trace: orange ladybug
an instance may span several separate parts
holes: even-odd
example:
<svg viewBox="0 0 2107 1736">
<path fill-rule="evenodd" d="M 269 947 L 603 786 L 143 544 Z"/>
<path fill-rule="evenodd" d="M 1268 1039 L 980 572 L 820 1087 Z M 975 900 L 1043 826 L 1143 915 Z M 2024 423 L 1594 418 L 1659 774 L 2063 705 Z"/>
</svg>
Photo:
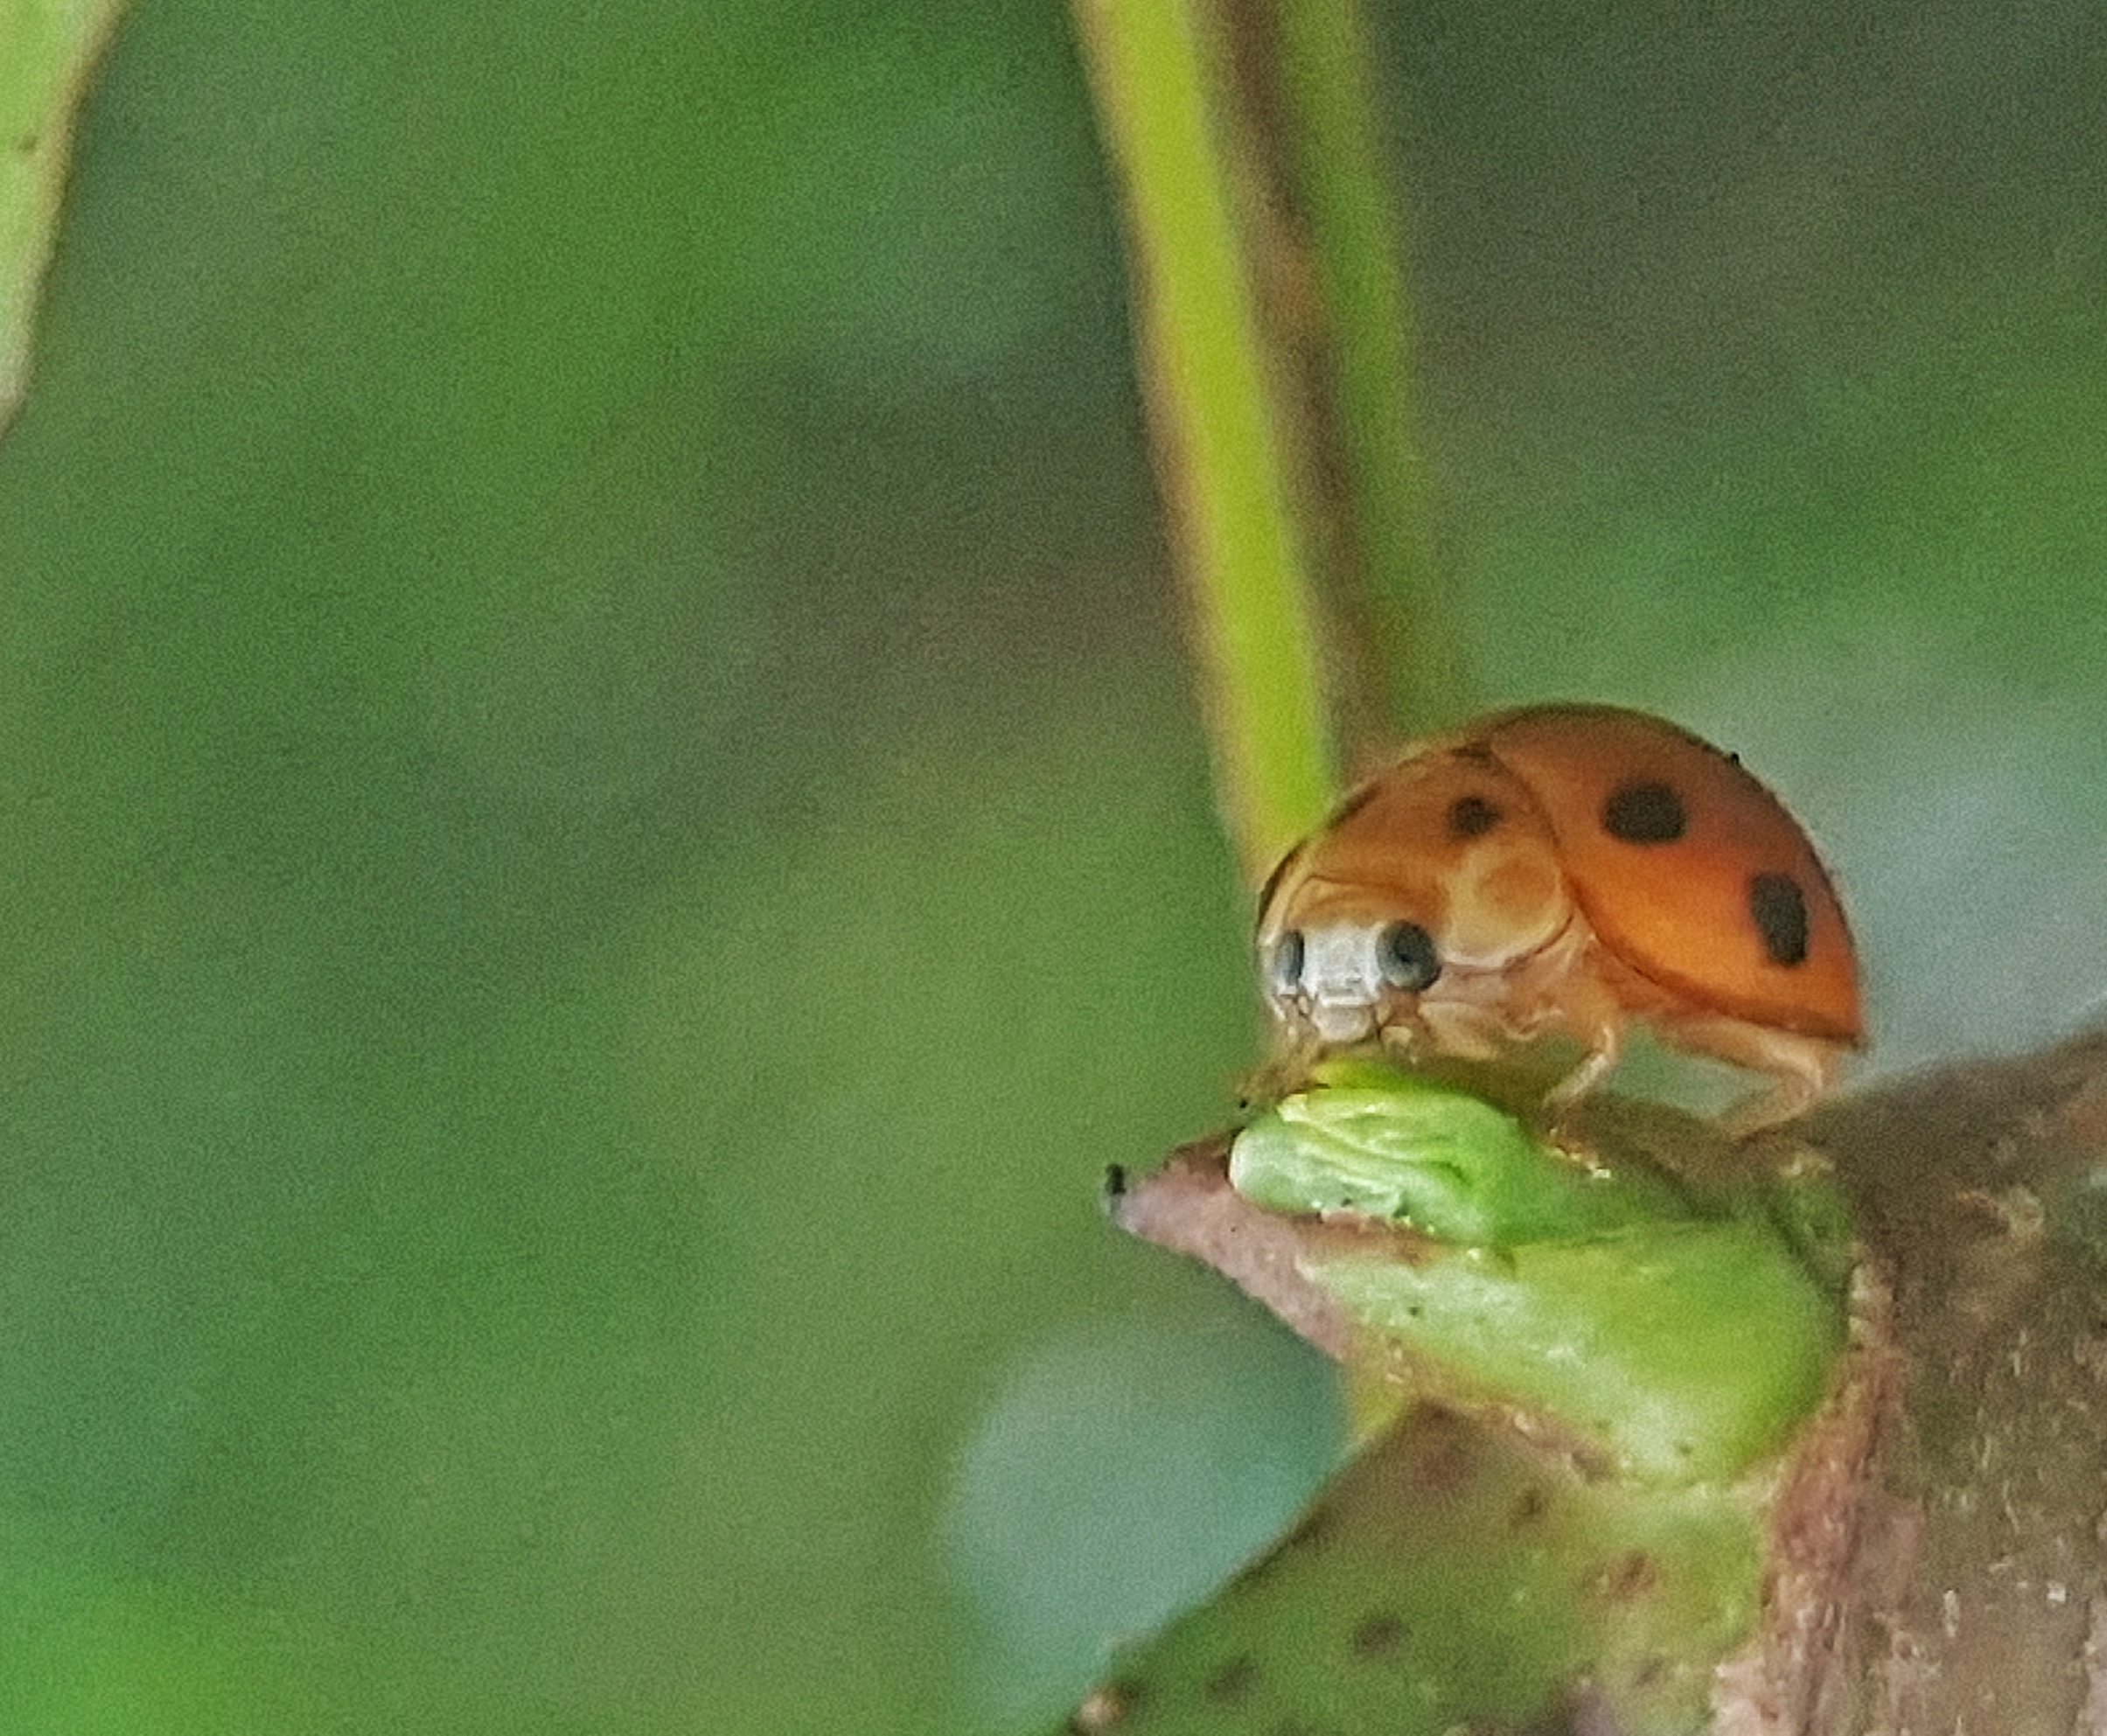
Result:
<svg viewBox="0 0 2107 1736">
<path fill-rule="evenodd" d="M 1276 868 L 1261 895 L 1257 944 L 1266 997 L 1291 1063 L 1367 1042 L 1486 1059 L 1508 1044 L 1555 1033 L 1578 1039 L 1587 1054 L 1545 1100 L 1554 1123 L 1615 1066 L 1628 1021 L 1643 1018 L 1668 1043 L 1768 1074 L 1773 1084 L 1727 1118 L 1735 1132 L 1748 1133 L 1797 1115 L 1831 1085 L 1844 1053 L 1864 1044 L 1858 966 L 1845 918 L 1829 877 L 1798 822 L 1735 758 L 1658 718 L 1602 705 L 1551 705 L 1503 713 L 1424 745 L 1359 787 Z"/>
</svg>

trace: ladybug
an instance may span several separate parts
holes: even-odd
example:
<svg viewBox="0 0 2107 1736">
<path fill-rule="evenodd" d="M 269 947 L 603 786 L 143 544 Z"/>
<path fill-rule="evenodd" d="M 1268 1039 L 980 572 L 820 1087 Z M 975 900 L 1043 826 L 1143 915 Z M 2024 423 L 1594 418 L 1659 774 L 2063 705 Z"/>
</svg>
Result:
<svg viewBox="0 0 2107 1736">
<path fill-rule="evenodd" d="M 1257 943 L 1264 988 L 1289 1072 L 1322 1053 L 1377 1042 L 1402 1049 L 1489 1060 L 1510 1044 L 1556 1034 L 1579 1040 L 1587 1054 L 1545 1099 L 1552 1126 L 1615 1066 L 1629 1021 L 1643 1019 L 1669 1044 L 1768 1074 L 1773 1084 L 1727 1117 L 1730 1129 L 1744 1134 L 1797 1116 L 1831 1086 L 1845 1053 L 1865 1043 L 1858 966 L 1845 918 L 1830 878 L 1800 825 L 1739 760 L 1659 718 L 1611 707 L 1561 703 L 1504 712 L 1424 744 L 1361 785 L 1275 868 L 1261 894 Z"/>
</svg>

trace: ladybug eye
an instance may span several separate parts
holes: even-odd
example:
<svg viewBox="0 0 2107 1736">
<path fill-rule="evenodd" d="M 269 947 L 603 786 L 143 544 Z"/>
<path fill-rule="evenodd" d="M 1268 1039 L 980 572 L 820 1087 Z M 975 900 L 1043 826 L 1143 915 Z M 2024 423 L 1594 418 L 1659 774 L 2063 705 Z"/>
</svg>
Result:
<svg viewBox="0 0 2107 1736">
<path fill-rule="evenodd" d="M 1441 963 L 1431 935 L 1423 928 L 1411 922 L 1399 922 L 1387 926 L 1378 938 L 1378 963 L 1387 983 L 1397 989 L 1417 993 L 1431 986 L 1441 974 Z"/>
<path fill-rule="evenodd" d="M 1272 989 L 1276 994 L 1291 995 L 1299 988 L 1305 959 L 1305 940 L 1301 931 L 1290 930 L 1276 944 L 1271 959 L 1270 979 Z"/>
</svg>

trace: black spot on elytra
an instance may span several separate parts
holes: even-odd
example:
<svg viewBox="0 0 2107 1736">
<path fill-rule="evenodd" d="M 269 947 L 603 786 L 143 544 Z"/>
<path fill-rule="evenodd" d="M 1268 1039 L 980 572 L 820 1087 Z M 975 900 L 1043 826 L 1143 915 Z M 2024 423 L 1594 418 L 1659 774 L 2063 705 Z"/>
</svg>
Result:
<svg viewBox="0 0 2107 1736">
<path fill-rule="evenodd" d="M 1790 875 L 1763 871 L 1752 876 L 1748 885 L 1748 908 L 1769 960 L 1779 966 L 1796 966 L 1804 962 L 1808 955 L 1809 924 L 1805 897 L 1798 883 Z"/>
<path fill-rule="evenodd" d="M 1448 829 L 1453 838 L 1462 840 L 1481 837 L 1495 828 L 1504 816 L 1495 804 L 1478 795 L 1467 795 L 1457 799 L 1450 807 L 1448 817 Z"/>
<path fill-rule="evenodd" d="M 1350 1650 L 1357 1659 L 1365 1662 L 1377 1662 L 1394 1655 L 1403 1644 L 1406 1630 L 1401 1620 L 1393 1614 L 1378 1613 L 1366 1617 L 1357 1625 L 1350 1639 Z"/>
<path fill-rule="evenodd" d="M 1256 1683 L 1257 1670 L 1253 1661 L 1248 1656 L 1238 1657 L 1222 1666 L 1207 1680 L 1203 1691 L 1205 1698 L 1212 1705 L 1226 1708 L 1238 1705 L 1247 1698 Z"/>
<path fill-rule="evenodd" d="M 1685 834 L 1689 819 L 1683 800 L 1669 784 L 1653 780 L 1637 780 L 1617 786 L 1606 801 L 1601 817 L 1605 830 L 1615 839 L 1635 845 L 1654 845 L 1676 841 Z"/>
</svg>

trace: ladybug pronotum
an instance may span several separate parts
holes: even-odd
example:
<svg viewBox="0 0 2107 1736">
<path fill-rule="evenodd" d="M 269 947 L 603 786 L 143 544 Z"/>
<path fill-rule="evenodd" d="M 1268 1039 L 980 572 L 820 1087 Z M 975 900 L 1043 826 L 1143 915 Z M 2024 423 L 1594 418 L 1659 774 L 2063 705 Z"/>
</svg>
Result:
<svg viewBox="0 0 2107 1736">
<path fill-rule="evenodd" d="M 1559 704 L 1504 713 L 1422 746 L 1357 789 L 1277 867 L 1261 896 L 1258 944 L 1265 993 L 1291 1059 L 1378 1041 L 1405 1049 L 1484 1059 L 1538 1035 L 1566 1035 L 1587 1052 L 1545 1100 L 1554 1123 L 1615 1066 L 1629 1021 L 1644 1019 L 1667 1043 L 1767 1074 L 1773 1084 L 1727 1119 L 1742 1133 L 1796 1116 L 1831 1085 L 1843 1056 L 1865 1042 L 1857 965 L 1845 919 L 1829 877 L 1803 830 L 1775 797 L 1733 757 L 1662 720 L 1615 708 Z"/>
</svg>

